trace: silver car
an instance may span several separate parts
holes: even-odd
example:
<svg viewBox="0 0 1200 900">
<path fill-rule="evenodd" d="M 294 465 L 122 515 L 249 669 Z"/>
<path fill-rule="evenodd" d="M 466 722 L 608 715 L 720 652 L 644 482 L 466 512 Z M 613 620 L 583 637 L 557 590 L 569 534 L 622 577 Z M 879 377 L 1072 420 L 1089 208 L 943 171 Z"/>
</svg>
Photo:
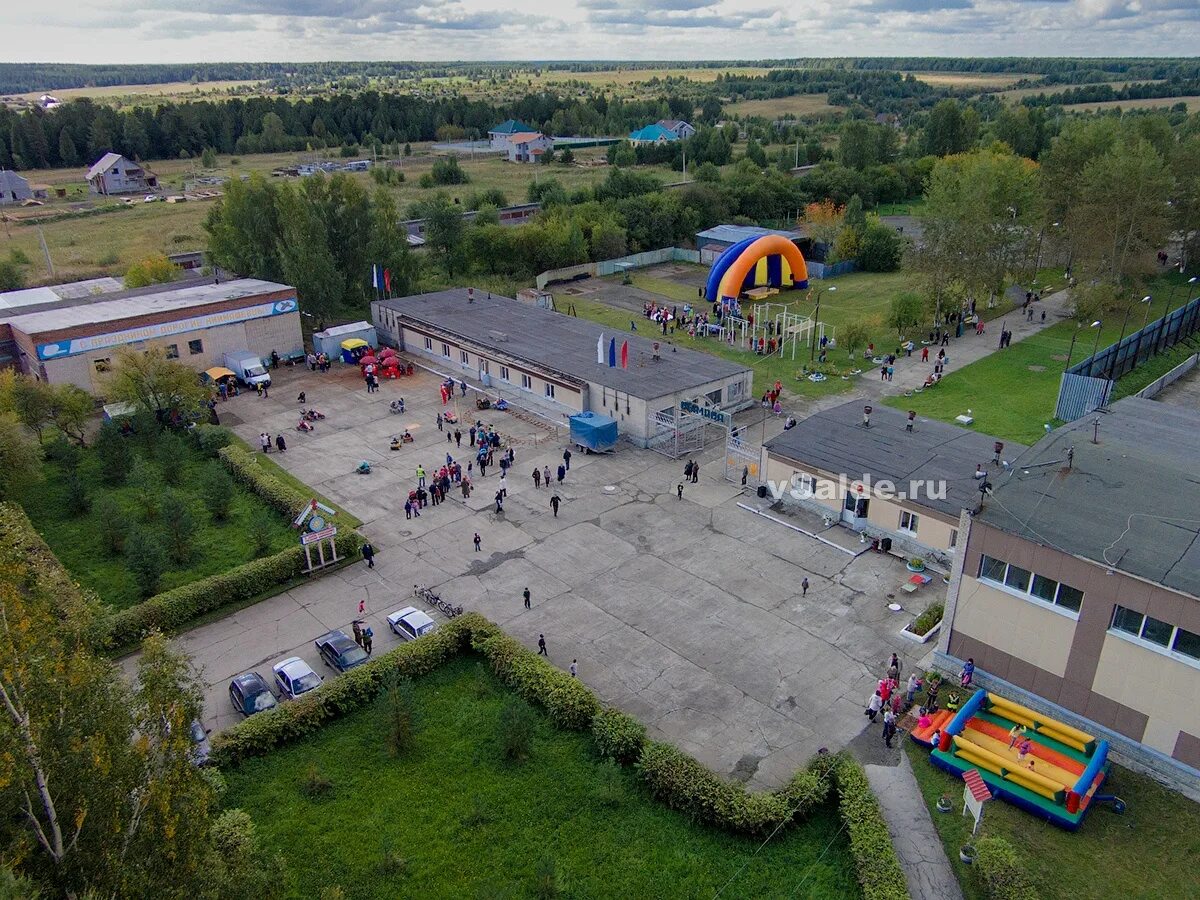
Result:
<svg viewBox="0 0 1200 900">
<path fill-rule="evenodd" d="M 298 657 L 291 657 L 280 662 L 273 667 L 276 683 L 282 696 L 288 698 L 293 699 L 320 686 L 322 679 L 308 664 Z"/>
<path fill-rule="evenodd" d="M 391 630 L 404 641 L 410 641 L 434 632 L 437 627 L 435 622 L 425 612 L 410 606 L 390 614 L 386 617 Z"/>
</svg>

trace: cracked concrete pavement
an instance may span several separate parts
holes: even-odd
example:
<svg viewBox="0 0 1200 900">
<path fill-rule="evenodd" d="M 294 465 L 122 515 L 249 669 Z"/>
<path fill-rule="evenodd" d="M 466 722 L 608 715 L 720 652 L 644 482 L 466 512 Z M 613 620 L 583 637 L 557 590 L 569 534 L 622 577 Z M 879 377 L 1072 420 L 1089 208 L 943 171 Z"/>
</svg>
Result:
<svg viewBox="0 0 1200 900">
<path fill-rule="evenodd" d="M 466 502 L 459 495 L 406 521 L 402 506 L 419 464 L 435 469 L 449 452 L 465 461 L 470 455 L 465 425 L 461 450 L 434 426 L 440 405 L 436 377 L 426 374 L 384 383 L 376 394 L 367 394 L 355 371 L 337 369 L 325 375 L 289 368 L 276 373 L 270 399 L 245 394 L 217 407 L 223 421 L 256 447 L 258 432 L 283 433 L 290 447 L 277 460 L 293 474 L 359 517 L 377 553 L 374 570 L 360 562 L 178 636 L 179 644 L 194 656 L 207 686 L 206 723 L 219 730 L 237 720 L 226 693 L 231 676 L 254 668 L 270 679 L 272 663 L 299 654 L 325 675 L 311 641 L 329 628 L 348 628 L 363 598 L 379 652 L 397 644 L 383 620 L 387 613 L 411 604 L 413 584 L 432 586 L 446 599 L 484 614 L 531 648 L 544 633 L 552 662 L 564 668 L 577 658 L 580 676 L 600 697 L 644 721 L 653 737 L 673 742 L 715 770 L 757 789 L 779 786 L 821 747 L 840 749 L 865 730 L 864 705 L 893 650 L 909 668 L 928 652 L 898 634 L 913 612 L 891 613 L 886 604 L 907 575 L 902 560 L 876 554 L 840 550 L 736 506 L 762 503 L 725 477 L 720 446 L 699 454 L 701 478 L 675 497 L 684 462 L 627 446 L 607 455 L 574 454 L 557 519 L 549 508 L 550 489 L 533 487 L 532 466 L 558 467 L 566 434 L 491 410 L 479 414 L 469 402 L 458 410 L 467 423 L 478 417 L 496 426 L 515 446 L 516 461 L 503 514 L 492 512 L 498 472 L 492 470 Z M 327 414 L 311 435 L 296 433 L 296 395 Z M 417 439 L 398 452 L 388 451 L 389 438 L 407 426 Z M 404 395 L 409 412 L 392 416 L 387 403 Z M 360 458 L 373 461 L 371 475 L 353 474 Z M 940 587 L 914 602 L 917 612 L 944 590 Z M 525 611 L 520 593 L 528 585 L 532 609 Z M 757 426 L 762 413 L 754 409 L 743 417 Z M 482 536 L 482 553 L 472 551 L 473 533 Z M 802 597 L 801 580 L 807 575 L 812 587 Z"/>
</svg>

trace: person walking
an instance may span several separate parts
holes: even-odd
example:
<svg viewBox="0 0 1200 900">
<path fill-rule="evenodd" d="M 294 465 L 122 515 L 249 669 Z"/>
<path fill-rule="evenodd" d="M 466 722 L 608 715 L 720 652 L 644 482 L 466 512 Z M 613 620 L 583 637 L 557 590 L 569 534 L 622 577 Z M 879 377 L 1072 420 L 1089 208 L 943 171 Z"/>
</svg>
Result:
<svg viewBox="0 0 1200 900">
<path fill-rule="evenodd" d="M 270 435 L 265 432 L 260 434 L 260 442 L 263 453 L 270 453 L 271 441 Z"/>
<path fill-rule="evenodd" d="M 362 648 L 366 651 L 368 655 L 371 655 L 373 644 L 373 629 L 367 624 L 362 630 Z"/>
<path fill-rule="evenodd" d="M 374 558 L 375 552 L 373 547 L 369 541 L 363 544 L 361 552 L 364 559 L 367 563 L 369 569 L 374 567 Z"/>
<path fill-rule="evenodd" d="M 577 659 L 573 659 L 569 667 L 569 671 L 572 678 L 577 678 L 578 665 L 577 664 Z"/>
<path fill-rule="evenodd" d="M 469 439 L 469 446 L 475 447 L 476 437 L 476 426 L 471 426 L 468 433 Z"/>
<path fill-rule="evenodd" d="M 885 745 L 888 749 L 892 749 L 892 741 L 896 731 L 896 718 L 891 708 L 884 710 L 883 721 L 883 738 Z"/>
<path fill-rule="evenodd" d="M 677 484 L 677 496 L 678 500 L 682 501 L 683 487 L 683 483 L 681 482 Z"/>
<path fill-rule="evenodd" d="M 883 699 L 879 690 L 876 690 L 870 699 L 864 712 L 869 718 L 873 724 L 880 711 L 883 707 Z"/>
<path fill-rule="evenodd" d="M 418 465 L 416 468 L 416 474 L 418 481 L 418 488 L 424 488 L 426 484 L 426 472 L 422 465 Z"/>
<path fill-rule="evenodd" d="M 412 516 L 412 505 L 411 501 L 406 499 L 404 506 L 405 513 L 407 519 L 411 520 Z"/>
<path fill-rule="evenodd" d="M 502 474 L 499 481 L 499 492 L 503 498 L 507 499 L 507 485 L 506 474 Z"/>
<path fill-rule="evenodd" d="M 352 623 L 352 632 L 355 643 L 361 646 L 363 642 L 363 638 L 361 624 L 360 620 L 355 619 Z"/>
<path fill-rule="evenodd" d="M 541 472 L 536 466 L 533 471 L 532 476 L 535 487 L 535 489 L 539 489 L 541 485 Z"/>
<path fill-rule="evenodd" d="M 481 537 L 479 533 L 475 532 L 473 537 L 474 551 L 477 552 L 481 552 Z"/>
<path fill-rule="evenodd" d="M 700 468 L 700 464 L 697 462 L 693 462 L 692 471 L 692 476 L 691 480 L 693 484 L 698 483 L 698 479 Z"/>
<path fill-rule="evenodd" d="M 890 658 L 887 671 L 889 678 L 899 684 L 899 677 L 902 667 L 897 654 L 893 652 Z"/>
<path fill-rule="evenodd" d="M 559 506 L 561 501 L 559 495 L 553 494 L 550 500 L 550 504 L 553 511 L 554 517 L 558 517 Z"/>
<path fill-rule="evenodd" d="M 542 475 L 543 481 L 548 488 L 551 482 L 551 472 L 549 466 L 545 465 L 542 471 Z"/>
<path fill-rule="evenodd" d="M 559 465 L 557 471 L 557 482 L 561 485 L 564 480 L 566 476 L 566 469 L 564 465 Z"/>
<path fill-rule="evenodd" d="M 909 675 L 906 685 L 906 704 L 911 707 L 914 702 L 915 695 L 921 686 L 921 680 L 915 671 Z"/>
<path fill-rule="evenodd" d="M 455 443 L 457 448 L 461 448 L 461 442 L 462 434 L 461 430 L 456 428 L 453 435 Z"/>
<path fill-rule="evenodd" d="M 537 654 L 549 657 L 548 656 L 544 634 L 539 634 L 538 647 L 539 649 Z"/>
<path fill-rule="evenodd" d="M 275 441 L 276 447 L 279 453 L 284 453 L 286 450 L 286 443 L 283 434 L 281 433 L 276 436 Z"/>
<path fill-rule="evenodd" d="M 365 597 L 364 599 L 360 599 L 358 607 L 358 614 L 361 616 L 365 614 Z"/>
<path fill-rule="evenodd" d="M 497 491 L 495 495 L 495 513 L 500 515 L 503 511 L 503 495 L 501 491 Z"/>
<path fill-rule="evenodd" d="M 531 608 L 531 595 L 530 591 L 527 586 L 523 591 L 524 608 L 528 610 Z"/>
<path fill-rule="evenodd" d="M 439 412 L 436 418 L 436 425 L 439 432 L 443 431 L 443 418 L 441 413 Z"/>
<path fill-rule="evenodd" d="M 801 586 L 802 588 L 802 597 L 806 596 L 808 590 L 810 586 L 809 580 L 806 576 L 802 578 Z"/>
<path fill-rule="evenodd" d="M 694 463 L 690 459 L 686 462 L 683 473 L 685 482 L 690 482 L 691 477 Z"/>
<path fill-rule="evenodd" d="M 569 471 L 572 454 L 569 448 L 564 450 L 563 457 L 565 470 Z"/>
<path fill-rule="evenodd" d="M 929 351 L 928 346 L 923 346 L 921 354 L 921 362 L 928 362 L 929 355 Z"/>
</svg>

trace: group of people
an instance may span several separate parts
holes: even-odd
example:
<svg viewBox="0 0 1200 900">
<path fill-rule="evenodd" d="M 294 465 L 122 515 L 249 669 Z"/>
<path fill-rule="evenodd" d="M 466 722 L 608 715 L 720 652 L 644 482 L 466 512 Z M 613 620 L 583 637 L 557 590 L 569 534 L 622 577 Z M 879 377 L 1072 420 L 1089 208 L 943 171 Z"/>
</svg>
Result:
<svg viewBox="0 0 1200 900">
<path fill-rule="evenodd" d="M 331 365 L 328 357 L 324 352 L 318 353 L 310 352 L 306 354 L 305 361 L 311 371 L 315 372 L 318 371 L 324 373 L 328 371 Z"/>
<path fill-rule="evenodd" d="M 882 712 L 883 738 L 886 747 L 891 748 L 893 740 L 898 730 L 897 721 L 906 709 L 912 705 L 914 695 L 921 686 L 921 681 L 916 672 L 910 674 L 905 692 L 901 693 L 900 688 L 901 664 L 897 654 L 892 653 L 885 674 L 879 681 L 874 693 L 868 700 L 864 713 L 872 723 L 876 722 Z"/>
<path fill-rule="evenodd" d="M 276 448 L 278 452 L 282 453 L 286 451 L 286 444 L 283 434 L 276 435 L 273 441 L 271 435 L 264 431 L 259 435 L 260 444 L 263 452 L 267 453 L 271 452 L 272 442 Z"/>
</svg>

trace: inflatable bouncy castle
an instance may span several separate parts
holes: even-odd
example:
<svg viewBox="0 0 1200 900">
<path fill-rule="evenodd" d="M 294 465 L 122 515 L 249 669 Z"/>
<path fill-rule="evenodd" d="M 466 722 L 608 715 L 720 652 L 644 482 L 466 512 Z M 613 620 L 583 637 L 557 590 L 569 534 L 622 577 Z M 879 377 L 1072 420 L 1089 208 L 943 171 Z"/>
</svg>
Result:
<svg viewBox="0 0 1200 900">
<path fill-rule="evenodd" d="M 766 286 L 778 288 L 808 288 L 808 276 L 806 264 L 800 251 L 792 241 L 781 235 L 770 234 L 748 238 L 727 248 L 714 262 L 707 281 L 706 296 L 709 302 L 721 302 L 724 306 L 735 302 L 741 293 L 755 287 Z"/>
</svg>

